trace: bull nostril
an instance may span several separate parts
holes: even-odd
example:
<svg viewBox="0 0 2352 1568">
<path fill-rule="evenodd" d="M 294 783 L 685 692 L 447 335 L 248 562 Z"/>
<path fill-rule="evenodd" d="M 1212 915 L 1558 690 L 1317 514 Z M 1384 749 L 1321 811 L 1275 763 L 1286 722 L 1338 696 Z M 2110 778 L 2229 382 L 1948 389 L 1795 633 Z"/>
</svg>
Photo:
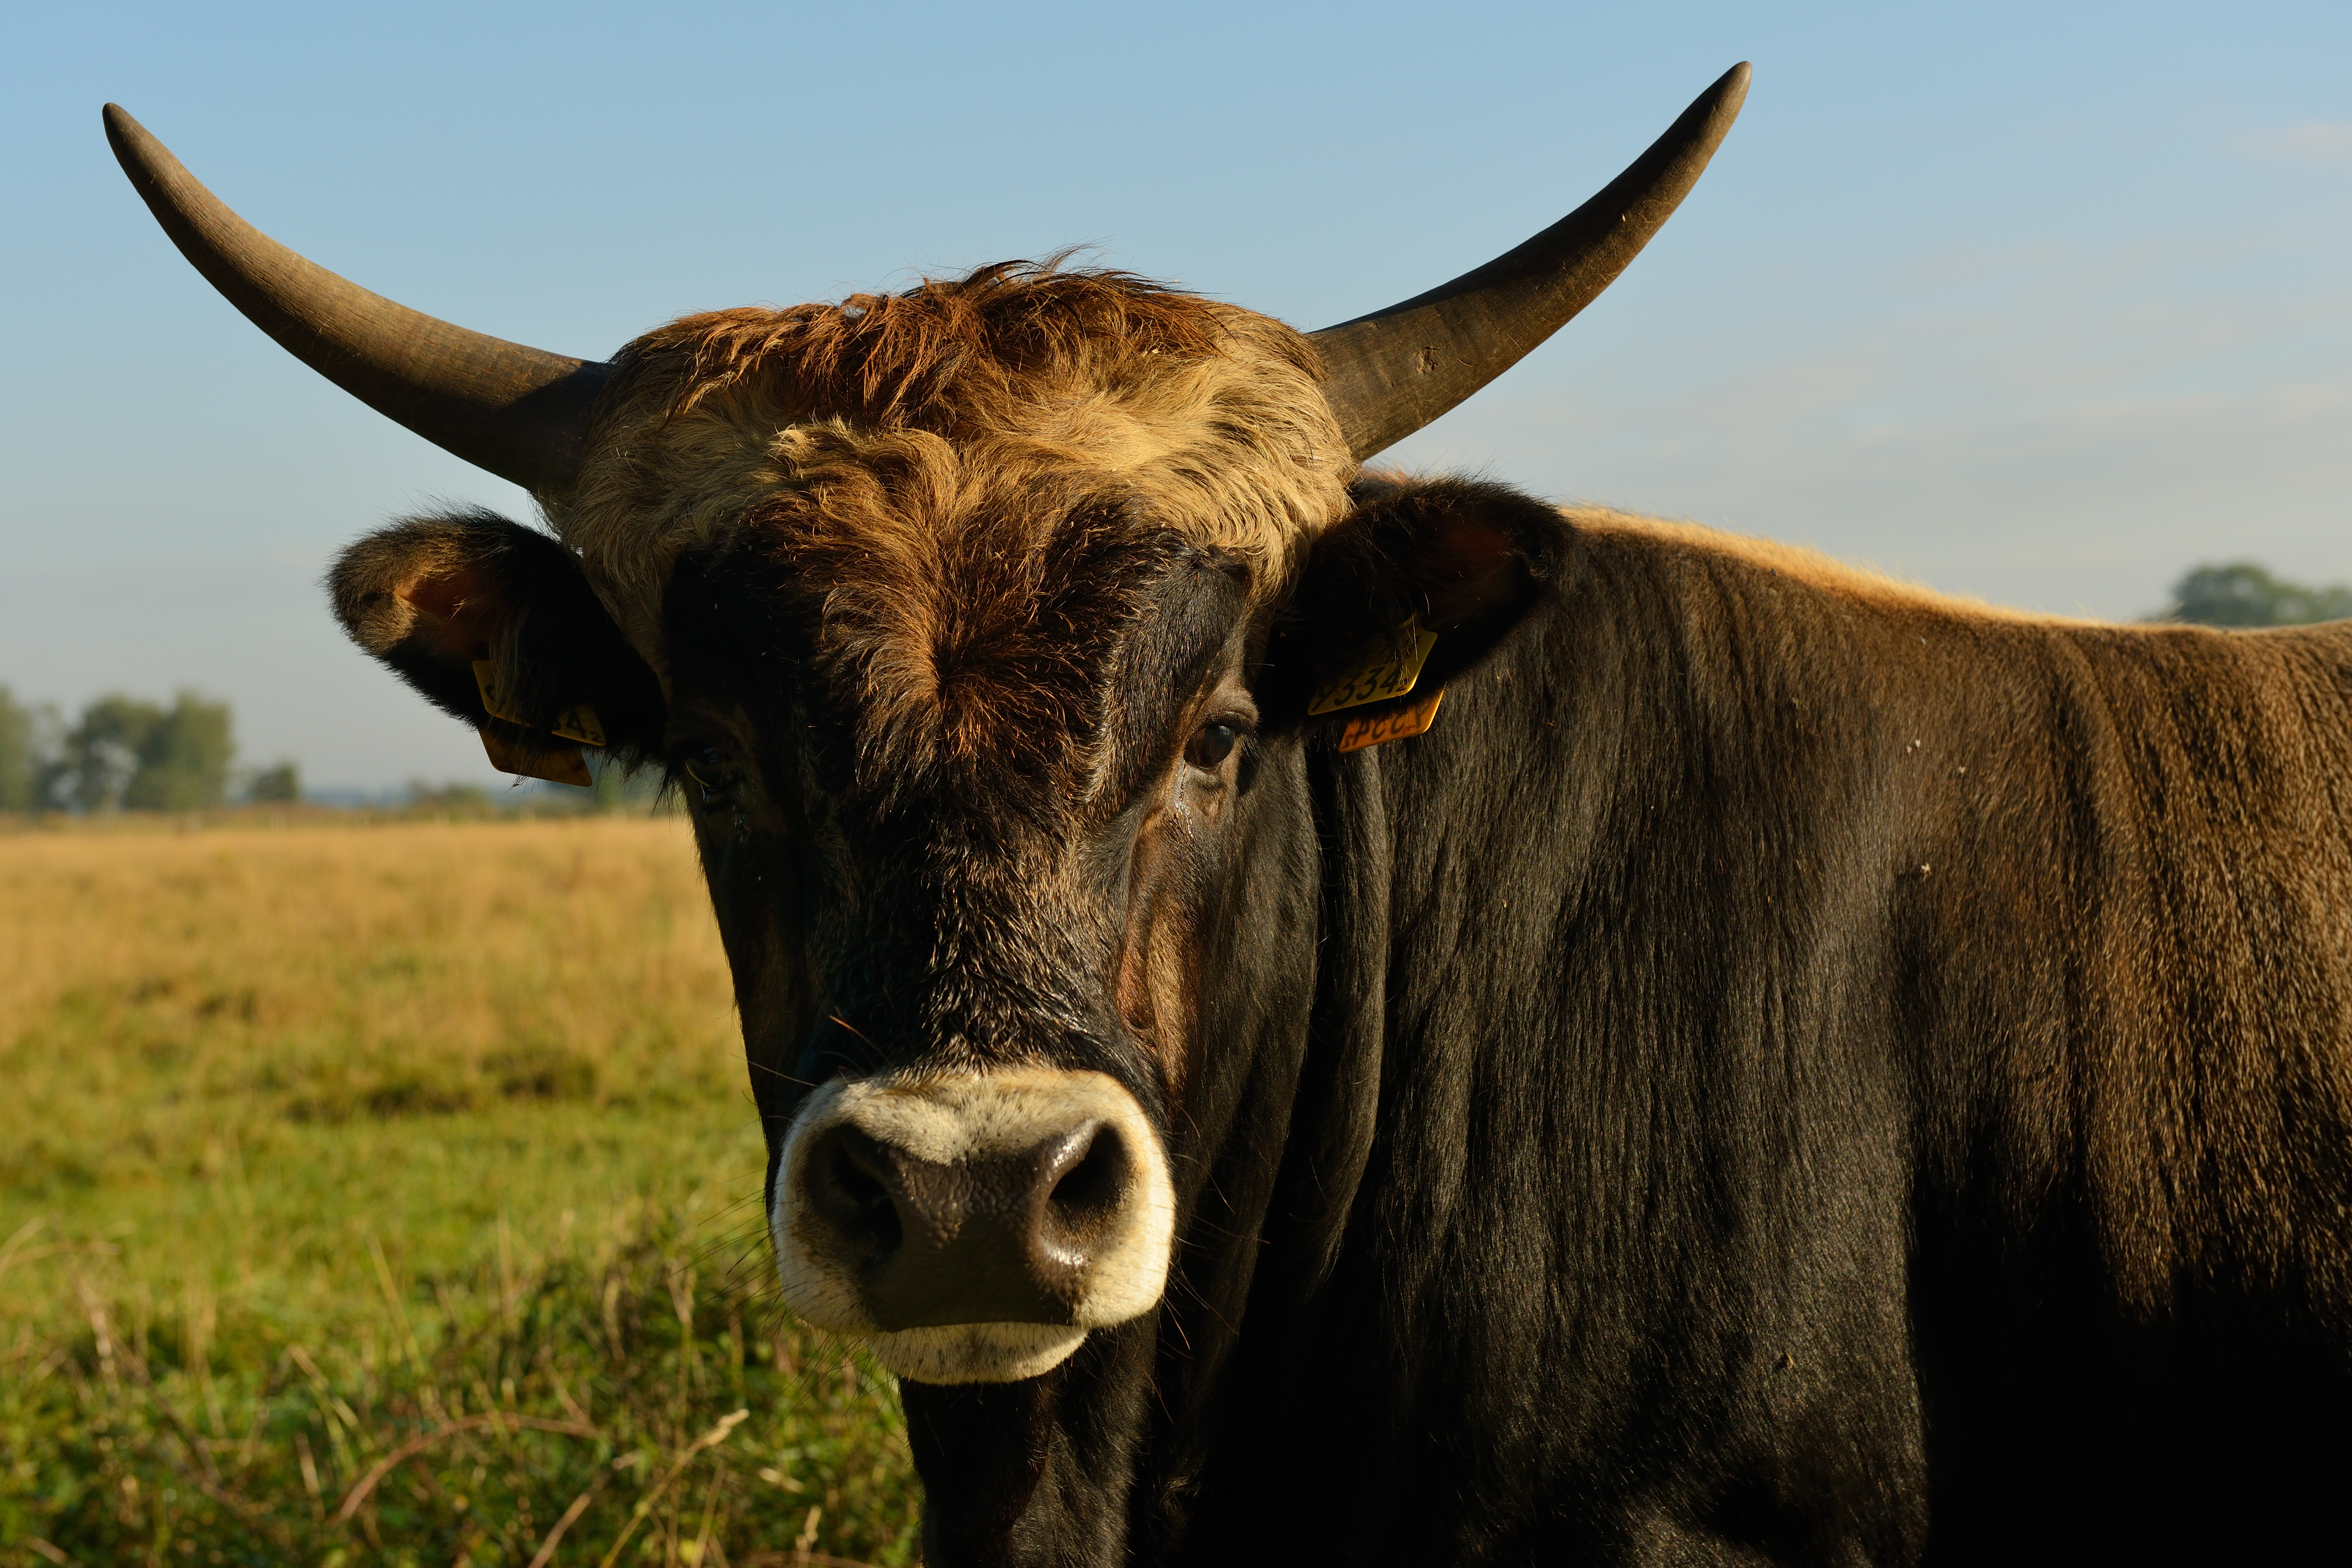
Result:
<svg viewBox="0 0 2352 1568">
<path fill-rule="evenodd" d="M 1063 1159 L 1067 1162 L 1047 1197 L 1046 1207 L 1055 1227 L 1068 1240 L 1083 1240 L 1102 1227 L 1119 1209 L 1129 1183 L 1129 1159 L 1122 1139 L 1115 1129 L 1100 1124 L 1064 1144 Z"/>
<path fill-rule="evenodd" d="M 900 1238 L 900 1226 L 895 1206 L 883 1184 L 860 1169 L 845 1152 L 836 1157 L 834 1179 L 840 1190 L 875 1232 L 894 1246 Z"/>
<path fill-rule="evenodd" d="M 903 1224 L 884 1176 L 878 1153 L 863 1136 L 846 1128 L 817 1163 L 818 1185 L 833 1220 L 841 1230 L 882 1255 L 897 1249 L 903 1238 Z"/>
</svg>

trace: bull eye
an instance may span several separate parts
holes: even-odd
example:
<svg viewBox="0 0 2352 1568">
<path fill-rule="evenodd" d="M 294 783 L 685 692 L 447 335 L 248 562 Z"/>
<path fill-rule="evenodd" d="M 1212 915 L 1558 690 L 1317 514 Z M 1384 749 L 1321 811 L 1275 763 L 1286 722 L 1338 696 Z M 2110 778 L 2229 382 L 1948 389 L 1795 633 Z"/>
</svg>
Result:
<svg viewBox="0 0 2352 1568">
<path fill-rule="evenodd" d="M 696 804 L 708 807 L 722 806 L 731 802 L 740 784 L 740 773 L 725 752 L 717 747 L 705 747 L 688 755 L 683 765 L 683 771 L 696 793 Z"/>
<path fill-rule="evenodd" d="M 1204 771 L 1216 771 L 1235 748 L 1239 734 L 1234 726 L 1223 722 L 1211 722 L 1201 727 L 1189 741 L 1185 752 L 1185 760 L 1192 765 Z"/>
</svg>

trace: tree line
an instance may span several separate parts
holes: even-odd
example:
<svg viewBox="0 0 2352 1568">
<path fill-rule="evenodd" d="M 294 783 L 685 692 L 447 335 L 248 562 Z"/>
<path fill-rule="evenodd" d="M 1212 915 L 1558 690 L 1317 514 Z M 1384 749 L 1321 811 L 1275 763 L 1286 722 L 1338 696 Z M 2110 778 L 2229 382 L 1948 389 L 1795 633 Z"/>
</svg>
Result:
<svg viewBox="0 0 2352 1568">
<path fill-rule="evenodd" d="M 53 704 L 26 704 L 0 684 L 0 812 L 97 815 L 125 811 L 188 812 L 215 808 L 236 801 L 270 805 L 294 805 L 304 798 L 300 771 L 290 760 L 256 770 L 237 770 L 231 705 L 183 689 L 167 705 L 115 692 L 89 702 L 69 723 Z M 474 784 L 409 782 L 405 808 L 461 816 L 523 813 L 653 810 L 662 791 L 658 769 L 632 776 L 592 752 L 589 763 L 593 784 L 584 788 L 532 782 L 527 789 L 493 791 Z"/>
<path fill-rule="evenodd" d="M 2256 563 L 2202 565 L 2189 572 L 2174 585 L 2170 605 L 2153 619 L 2224 627 L 2249 628 L 2309 624 L 2352 617 L 2352 586 L 2341 584 L 2307 585 L 2282 579 Z"/>
<path fill-rule="evenodd" d="M 168 706 L 117 693 L 96 699 L 68 726 L 53 706 L 23 704 L 0 685 L 0 810 L 100 813 L 121 810 L 194 811 L 226 805 L 236 783 L 241 798 L 260 803 L 293 803 L 302 796 L 299 768 L 289 760 L 233 780 L 235 747 L 230 706 L 183 689 Z M 2196 566 L 2173 585 L 2168 605 L 2149 620 L 2247 629 L 2352 618 L 2352 584 L 2303 584 L 2279 577 L 2256 563 L 2242 562 Z M 585 794 L 606 810 L 652 800 L 653 780 L 631 781 L 599 768 L 596 785 Z M 411 791 L 420 803 L 490 808 L 491 796 L 473 785 L 449 785 L 436 791 L 418 783 Z"/>
<path fill-rule="evenodd" d="M 126 810 L 176 812 L 201 810 L 226 805 L 236 784 L 243 799 L 289 804 L 300 798 L 299 769 L 290 761 L 233 777 L 235 748 L 231 707 L 184 689 L 167 705 L 117 693 L 93 700 L 69 724 L 53 705 L 21 703 L 7 686 L 0 686 L 0 810 L 93 814 Z"/>
</svg>

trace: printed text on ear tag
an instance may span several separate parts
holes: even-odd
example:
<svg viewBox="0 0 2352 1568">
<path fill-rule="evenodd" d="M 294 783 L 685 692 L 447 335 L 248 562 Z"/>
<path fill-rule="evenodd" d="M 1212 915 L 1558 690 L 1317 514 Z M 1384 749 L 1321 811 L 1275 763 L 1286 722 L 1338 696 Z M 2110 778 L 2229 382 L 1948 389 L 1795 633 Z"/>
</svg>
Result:
<svg viewBox="0 0 2352 1568">
<path fill-rule="evenodd" d="M 600 748 L 606 744 L 606 737 L 592 707 L 583 703 L 561 712 L 546 729 L 554 735 Z M 516 715 L 499 687 L 495 664 L 488 660 L 473 660 L 472 665 L 484 709 L 490 716 L 528 728 L 539 728 Z"/>
<path fill-rule="evenodd" d="M 1360 716 L 1348 721 L 1340 735 L 1337 750 L 1343 753 L 1426 732 L 1431 727 L 1444 692 L 1441 686 L 1420 700 L 1392 710 L 1377 715 Z"/>
<path fill-rule="evenodd" d="M 1416 618 L 1409 617 L 1391 631 L 1374 637 L 1344 671 L 1315 688 L 1306 711 L 1312 716 L 1394 698 L 1411 692 L 1437 638 L 1436 634 L 1421 627 Z"/>
</svg>

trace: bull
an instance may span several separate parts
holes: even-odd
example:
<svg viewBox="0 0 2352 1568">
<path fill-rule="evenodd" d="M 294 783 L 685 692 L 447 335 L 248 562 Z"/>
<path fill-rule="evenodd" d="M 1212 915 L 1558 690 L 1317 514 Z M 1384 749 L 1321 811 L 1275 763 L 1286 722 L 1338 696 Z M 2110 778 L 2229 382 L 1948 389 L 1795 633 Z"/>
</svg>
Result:
<svg viewBox="0 0 2352 1568">
<path fill-rule="evenodd" d="M 247 228 L 119 109 L 106 121 L 122 165 L 188 259 L 282 345 L 394 419 L 535 494 L 545 530 L 473 511 L 406 520 L 350 548 L 331 584 L 350 635 L 520 771 L 572 777 L 583 742 L 666 773 L 688 806 L 740 1003 L 783 1299 L 813 1323 L 866 1339 L 901 1380 L 932 1563 L 2147 1563 L 2258 1559 L 2342 1537 L 2352 1482 L 2352 637 L 2341 626 L 2254 635 L 2053 621 L 1969 605 L 1765 543 L 1364 465 L 1542 342 L 1618 275 L 1698 177 L 1746 91 L 1738 67 L 1585 207 L 1489 265 L 1390 310 L 1314 333 L 1122 274 L 1017 263 L 834 304 L 688 316 L 587 363 L 464 331 L 363 291 Z"/>
</svg>

